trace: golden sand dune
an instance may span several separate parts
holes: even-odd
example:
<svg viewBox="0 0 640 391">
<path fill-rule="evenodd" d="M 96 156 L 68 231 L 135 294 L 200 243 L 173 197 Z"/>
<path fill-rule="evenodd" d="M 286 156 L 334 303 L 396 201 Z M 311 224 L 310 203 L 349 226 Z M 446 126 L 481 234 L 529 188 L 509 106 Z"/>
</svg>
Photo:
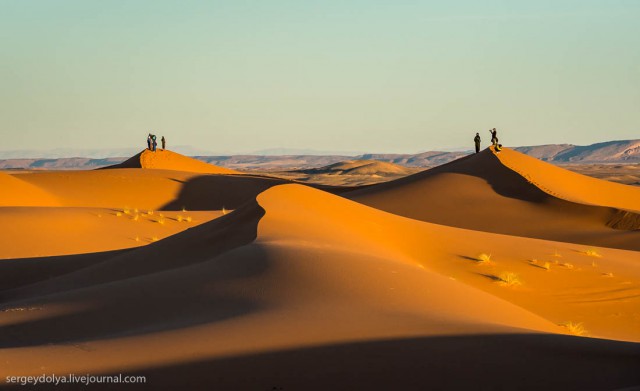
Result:
<svg viewBox="0 0 640 391">
<path fill-rule="evenodd" d="M 521 175 L 546 192 L 560 198 L 578 203 L 611 207 L 640 213 L 640 187 L 630 186 L 597 179 L 592 177 L 579 174 L 539 160 L 506 148 L 497 155 L 503 164 Z"/>
<path fill-rule="evenodd" d="M 255 198 L 256 195 L 268 188 L 288 181 L 258 176 L 206 174 L 178 170 L 188 168 L 180 163 L 191 159 L 164 150 L 173 170 L 128 168 L 87 171 L 44 171 L 7 174 L 0 172 L 0 184 L 4 190 L 0 193 L 0 218 L 6 228 L 0 238 L 0 259 L 61 255 L 114 250 L 140 246 L 159 240 L 193 226 L 220 216 Z"/>
<path fill-rule="evenodd" d="M 172 170 L 190 172 L 214 174 L 241 174 L 240 172 L 230 169 L 213 165 L 167 150 L 158 150 L 154 152 L 147 149 L 120 164 L 108 167 L 105 169 L 120 168 L 133 168 L 156 169 Z"/>
<path fill-rule="evenodd" d="M 457 227 L 513 235 L 559 241 L 635 250 L 640 250 L 640 231 L 636 225 L 635 215 L 621 216 L 621 211 L 611 206 L 630 209 L 638 202 L 636 196 L 640 189 L 585 177 L 542 162 L 533 163 L 522 154 L 506 149 L 498 157 L 488 149 L 478 154 L 469 156 L 441 166 L 393 181 L 362 188 L 345 194 L 349 198 L 367 205 L 396 214 L 420 220 Z M 613 188 L 609 201 L 600 205 L 594 204 L 599 196 L 587 196 L 580 200 L 578 196 L 581 191 L 588 192 L 580 185 L 580 180 L 590 184 L 588 193 L 607 194 Z M 554 181 L 549 180 L 554 175 L 558 179 Z M 547 175 L 545 170 L 555 173 Z"/>
<path fill-rule="evenodd" d="M 219 210 L 223 208 L 232 209 L 246 201 L 254 198 L 260 192 L 271 186 L 289 182 L 285 180 L 256 176 L 212 175 L 173 170 L 113 169 L 91 171 L 47 171 L 15 174 L 16 177 L 58 199 L 58 205 L 70 207 L 105 208 L 137 208 L 143 210 L 180 210 L 184 208 L 191 210 Z M 8 207 L 16 204 L 7 202 Z"/>
<path fill-rule="evenodd" d="M 7 206 L 57 206 L 61 204 L 55 197 L 39 187 L 22 180 L 23 176 L 0 172 L 0 202 L 0 207 Z"/>
<path fill-rule="evenodd" d="M 268 189 L 232 213 L 147 246 L 120 252 L 59 257 L 53 263 L 39 259 L 0 261 L 1 308 L 0 317 L 0 347 L 4 361 L 0 374 L 83 373 L 148 373 L 150 387 L 190 387 L 260 389 L 312 389 L 368 387 L 422 388 L 427 386 L 473 388 L 484 382 L 504 388 L 518 388 L 524 378 L 528 389 L 591 388 L 622 388 L 638 384 L 636 344 L 566 336 L 581 321 L 591 336 L 633 341 L 640 341 L 640 268 L 636 252 L 596 248 L 588 251 L 577 245 L 464 230 L 413 220 L 382 212 L 324 192 L 300 185 L 283 185 Z M 491 252 L 491 259 L 479 263 L 479 252 Z"/>
<path fill-rule="evenodd" d="M 164 211 L 142 210 L 131 208 L 99 208 L 41 207 L 37 208 L 19 207 L 2 207 L 0 211 L 0 221 L 11 229 L 5 229 L 0 237 L 0 259 L 38 257 L 98 252 L 142 246 L 164 238 L 223 215 L 223 211 Z"/>
</svg>

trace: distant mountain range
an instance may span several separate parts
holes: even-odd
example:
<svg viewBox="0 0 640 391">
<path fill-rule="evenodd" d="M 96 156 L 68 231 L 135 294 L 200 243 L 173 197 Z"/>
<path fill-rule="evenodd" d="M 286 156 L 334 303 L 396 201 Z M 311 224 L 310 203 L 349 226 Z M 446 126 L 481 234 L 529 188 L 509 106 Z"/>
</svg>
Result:
<svg viewBox="0 0 640 391">
<path fill-rule="evenodd" d="M 362 159 L 389 162 L 409 167 L 432 167 L 446 163 L 472 152 L 470 151 L 457 151 L 451 152 L 433 151 L 414 154 L 364 154 L 356 156 L 349 156 L 345 154 L 287 154 L 273 155 L 274 150 L 264 151 L 269 153 L 262 154 L 223 156 L 213 156 L 201 155 L 202 151 L 189 147 L 175 147 L 174 151 L 191 156 L 212 164 L 235 169 L 268 171 L 317 168 L 344 161 Z M 603 163 L 640 163 L 640 140 L 624 140 L 599 143 L 586 146 L 580 146 L 568 144 L 557 144 L 517 147 L 516 150 L 545 161 L 560 164 Z M 24 151 L 10 151 L 0 152 L 0 169 L 94 169 L 120 163 L 140 151 L 133 149 L 111 151 L 108 155 L 96 156 L 97 150 L 86 150 L 86 157 L 64 158 L 50 157 L 70 151 L 64 150 L 50 151 L 47 158 L 20 158 L 29 154 Z M 123 156 L 110 156 L 116 152 L 123 153 Z"/>
</svg>

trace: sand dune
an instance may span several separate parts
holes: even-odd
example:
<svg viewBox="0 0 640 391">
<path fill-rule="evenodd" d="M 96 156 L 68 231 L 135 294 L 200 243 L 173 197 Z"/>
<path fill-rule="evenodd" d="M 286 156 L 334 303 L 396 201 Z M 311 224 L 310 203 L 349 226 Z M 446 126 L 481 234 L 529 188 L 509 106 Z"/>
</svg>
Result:
<svg viewBox="0 0 640 391">
<path fill-rule="evenodd" d="M 347 191 L 349 187 L 354 188 L 365 185 L 387 181 L 403 177 L 416 172 L 420 171 L 420 169 L 401 166 L 393 163 L 368 160 L 349 160 L 339 162 L 318 168 L 300 170 L 284 171 L 270 171 L 268 175 L 316 186 L 328 186 L 341 187 L 340 192 Z"/>
<path fill-rule="evenodd" d="M 634 187 L 601 180 L 569 171 L 509 149 L 505 149 L 497 156 L 504 165 L 517 172 L 547 193 L 551 194 L 563 199 L 578 203 L 612 207 L 640 213 L 640 187 Z"/>
<path fill-rule="evenodd" d="M 217 172 L 217 168 L 168 151 L 159 151 L 155 155 L 148 151 L 129 160 L 143 159 L 173 168 L 173 170 L 128 168 L 87 171 L 47 171 L 12 173 L 0 173 L 0 184 L 3 189 L 0 195 L 0 217 L 7 228 L 0 237 L 0 259 L 63 255 L 115 250 L 143 246 L 227 213 L 269 187 L 287 181 L 251 176 L 194 173 L 199 163 Z"/>
<path fill-rule="evenodd" d="M 262 191 L 271 186 L 289 182 L 285 180 L 259 176 L 209 175 L 175 170 L 107 169 L 94 171 L 37 172 L 16 174 L 14 176 L 54 197 L 60 206 L 96 208 L 137 208 L 143 210 L 180 210 L 184 207 L 189 210 L 218 210 L 224 207 L 230 209 L 254 197 Z M 15 206 L 15 203 L 7 203 L 7 206 Z"/>
<path fill-rule="evenodd" d="M 302 170 L 305 173 L 327 174 L 346 175 L 369 175 L 388 176 L 407 175 L 416 171 L 393 163 L 370 160 L 349 160 L 314 169 Z"/>
<path fill-rule="evenodd" d="M 0 238 L 0 259 L 36 257 L 97 252 L 142 246 L 164 238 L 223 215 L 223 211 L 195 211 L 181 212 L 153 211 L 129 209 L 81 208 L 58 207 L 49 208 L 0 207 L 0 220 L 11 229 L 4 230 Z"/>
<path fill-rule="evenodd" d="M 55 197 L 44 190 L 21 179 L 22 175 L 16 175 L 0 172 L 0 187 L 2 190 L 0 193 L 0 207 L 5 206 L 57 206 L 61 204 Z"/>
<path fill-rule="evenodd" d="M 270 188 L 232 213 L 151 245 L 114 254 L 75 256 L 58 259 L 60 270 L 52 266 L 39 273 L 27 273 L 19 260 L 0 263 L 3 281 L 0 344 L 6 363 L 0 373 L 42 373 L 42 368 L 55 373 L 147 373 L 175 385 L 159 368 L 168 368 L 175 377 L 191 373 L 213 385 L 265 386 L 273 378 L 285 385 L 303 384 L 310 380 L 300 373 L 257 371 L 251 381 L 244 371 L 247 367 L 228 364 L 248 356 L 262 368 L 275 359 L 281 369 L 314 358 L 318 347 L 352 352 L 347 363 L 337 360 L 324 369 L 308 369 L 342 381 L 347 389 L 363 382 L 347 377 L 341 368 L 351 368 L 362 360 L 371 360 L 377 368 L 385 358 L 367 358 L 371 347 L 384 343 L 400 348 L 411 337 L 421 349 L 409 351 L 408 358 L 431 361 L 434 348 L 442 354 L 437 361 L 457 360 L 459 352 L 476 346 L 481 335 L 492 357 L 504 355 L 503 342 L 511 340 L 514 348 L 528 347 L 545 335 L 569 332 L 556 324 L 568 320 L 584 322 L 591 335 L 633 341 L 640 340 L 638 310 L 640 271 L 636 252 L 602 249 L 597 267 L 573 245 L 463 230 L 411 220 L 381 212 L 324 192 L 296 184 Z M 556 365 L 573 368 L 555 375 L 556 383 L 620 387 L 634 385 L 638 375 L 630 369 L 638 360 L 631 345 L 596 341 L 588 346 L 594 358 L 586 363 L 571 357 L 585 351 L 585 344 L 570 336 L 558 336 L 555 343 L 541 342 L 545 349 L 527 349 L 529 360 L 550 360 Z M 401 387 L 413 384 L 454 384 L 433 367 L 426 366 L 424 373 L 410 374 L 394 366 L 393 376 Z M 552 250 L 561 253 L 574 267 L 555 265 L 548 271 L 531 265 L 528 256 L 547 257 Z M 504 287 L 492 279 L 505 270 L 519 272 L 523 286 Z M 489 243 L 494 255 L 493 265 L 480 265 L 472 258 Z M 215 377 L 197 362 L 211 362 L 232 367 Z M 575 371 L 590 369 L 595 361 L 607 378 L 584 372 L 584 378 L 574 379 Z M 513 381 L 524 373 L 533 376 L 538 369 L 520 367 L 516 375 L 491 381 Z M 533 388 L 550 382 L 534 378 L 528 380 Z M 492 368 L 496 363 L 475 363 L 481 368 Z M 465 385 L 470 386 L 480 379 L 471 377 Z M 603 278 L 604 270 L 613 274 Z"/>
<path fill-rule="evenodd" d="M 584 175 L 617 183 L 628 185 L 640 186 L 640 164 L 565 164 L 562 167 L 574 172 Z"/>
<path fill-rule="evenodd" d="M 147 149 L 142 152 L 119 164 L 107 167 L 104 169 L 123 168 L 133 168 L 156 169 L 172 170 L 190 172 L 214 174 L 241 174 L 240 172 L 227 168 L 217 166 L 167 150 L 158 150 L 154 152 Z"/>
<path fill-rule="evenodd" d="M 615 184 L 579 175 L 525 156 L 505 148 L 498 157 L 489 149 L 480 153 L 411 176 L 345 193 L 346 197 L 370 206 L 403 216 L 444 225 L 498 233 L 551 240 L 634 250 L 640 250 L 640 230 L 614 229 L 610 227 L 618 218 L 619 212 L 616 208 L 630 209 L 637 206 L 636 193 L 640 190 L 634 187 Z M 578 197 L 581 191 L 588 192 L 582 183 L 589 183 L 588 194 L 606 194 Z M 600 204 L 595 201 L 608 201 Z"/>
<path fill-rule="evenodd" d="M 177 170 L 190 168 L 178 163 L 190 160 L 184 156 L 167 160 L 167 164 L 175 170 L 127 168 L 86 171 L 45 171 L 8 174 L 0 173 L 0 180 L 5 190 L 0 196 L 0 217 L 9 229 L 0 237 L 0 259 L 63 255 L 112 250 L 142 246 L 220 216 L 255 198 L 261 192 L 273 186 L 290 181 L 262 176 L 206 174 Z M 166 156 L 180 156 L 166 151 Z"/>
<path fill-rule="evenodd" d="M 545 177 L 528 181 L 506 165 L 526 170 L 538 167 L 501 154 L 500 160 L 489 151 L 432 170 L 381 185 L 362 188 L 348 196 L 415 214 L 409 218 L 385 212 L 322 190 L 267 177 L 205 174 L 176 170 L 185 166 L 169 164 L 174 170 L 125 168 L 87 172 L 23 173 L 4 180 L 16 189 L 23 182 L 32 199 L 52 197 L 58 207 L 0 207 L 6 231 L 1 251 L 22 258 L 0 260 L 0 377 L 44 373 L 147 374 L 147 388 L 240 389 L 352 389 L 375 388 L 420 389 L 430 388 L 611 389 L 639 386 L 640 298 L 640 265 L 637 251 L 629 251 L 638 232 L 610 229 L 607 225 L 616 208 L 570 202 L 541 191 Z M 476 224 L 490 233 L 420 221 L 414 218 L 455 217 L 462 227 Z M 157 233 L 159 240 L 137 245 L 130 243 L 134 232 Z M 185 204 L 199 220 L 190 224 L 176 220 Z M 571 197 L 571 186 L 553 190 Z M 28 232 L 35 225 L 48 235 Z M 134 208 L 154 209 L 151 216 Z M 163 212 L 165 225 L 154 221 Z"/>
</svg>

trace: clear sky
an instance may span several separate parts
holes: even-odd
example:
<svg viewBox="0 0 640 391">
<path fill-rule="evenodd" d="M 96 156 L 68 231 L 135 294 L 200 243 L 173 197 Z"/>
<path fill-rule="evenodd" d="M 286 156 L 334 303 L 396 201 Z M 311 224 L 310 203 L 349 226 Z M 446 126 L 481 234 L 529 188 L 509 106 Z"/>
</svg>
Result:
<svg viewBox="0 0 640 391">
<path fill-rule="evenodd" d="M 489 140 L 487 129 L 496 126 L 505 145 L 560 143 L 587 144 L 606 140 L 640 138 L 640 0 L 417 1 L 405 0 L 254 0 L 201 1 L 183 0 L 0 0 L 0 149 L 144 147 L 148 130 L 167 137 L 172 145 L 189 145 L 213 151 L 242 152 L 276 147 L 375 152 L 412 152 L 470 145 L 476 131 Z"/>
</svg>

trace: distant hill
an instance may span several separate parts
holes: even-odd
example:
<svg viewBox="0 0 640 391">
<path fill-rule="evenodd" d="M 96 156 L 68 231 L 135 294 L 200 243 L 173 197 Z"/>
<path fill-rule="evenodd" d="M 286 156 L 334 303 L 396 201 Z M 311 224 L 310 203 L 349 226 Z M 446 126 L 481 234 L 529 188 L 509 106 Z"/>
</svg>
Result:
<svg viewBox="0 0 640 391">
<path fill-rule="evenodd" d="M 621 141 L 612 141 L 594 144 L 586 146 L 579 146 L 567 144 L 555 145 L 546 145 L 514 148 L 517 150 L 526 154 L 544 161 L 559 163 L 578 163 L 582 162 L 589 163 L 619 163 L 640 162 L 640 140 L 623 140 Z"/>
<path fill-rule="evenodd" d="M 400 176 L 414 173 L 414 171 L 406 167 L 396 164 L 388 162 L 383 162 L 375 160 L 350 160 L 341 162 L 318 168 L 303 170 L 301 172 L 309 174 L 323 174 L 346 175 L 366 175 L 389 176 Z"/>
<path fill-rule="evenodd" d="M 39 158 L 17 159 L 10 159 L 0 160 L 0 170 L 5 169 L 20 170 L 18 169 L 27 170 L 87 170 L 105 167 L 123 162 L 126 158 L 117 157 L 113 158 L 102 158 L 98 159 L 86 158 L 81 158 Z"/>
<path fill-rule="evenodd" d="M 223 167 L 240 170 L 267 171 L 302 170 L 328 166 L 332 164 L 353 160 L 372 160 L 392 163 L 407 167 L 421 168 L 439 166 L 471 153 L 471 151 L 458 151 L 452 152 L 430 151 L 417 154 L 365 154 L 357 156 L 339 155 L 307 155 L 303 154 L 283 155 L 252 155 L 210 156 L 187 154 L 207 163 Z M 584 146 L 566 144 L 556 144 L 518 147 L 513 149 L 544 161 L 559 164 L 605 163 L 623 163 L 627 164 L 640 163 L 640 140 L 611 141 Z M 5 160 L 0 160 L 0 169 L 23 169 L 27 170 L 42 169 L 93 169 L 121 163 L 128 158 L 122 157 L 95 158 L 95 151 L 90 152 L 92 156 L 79 158 L 20 158 L 20 151 L 3 151 L 0 157 L 4 156 Z"/>
</svg>

